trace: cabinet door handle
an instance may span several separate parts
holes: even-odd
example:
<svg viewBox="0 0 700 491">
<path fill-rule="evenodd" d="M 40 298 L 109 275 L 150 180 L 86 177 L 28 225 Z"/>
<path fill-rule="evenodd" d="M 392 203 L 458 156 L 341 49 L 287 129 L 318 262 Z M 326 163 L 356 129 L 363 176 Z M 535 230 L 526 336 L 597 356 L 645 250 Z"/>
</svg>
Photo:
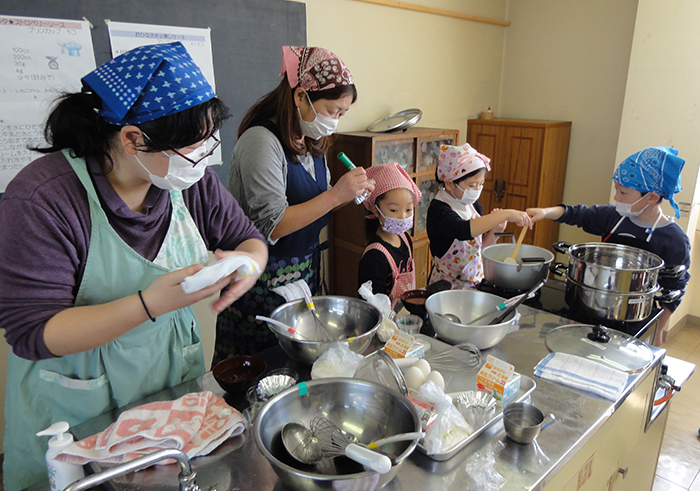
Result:
<svg viewBox="0 0 700 491">
<path fill-rule="evenodd" d="M 497 178 L 494 182 L 494 190 L 495 200 L 498 204 L 505 196 L 506 188 L 506 180 L 502 181 L 500 189 L 499 188 L 499 182 Z"/>
<path fill-rule="evenodd" d="M 622 479 L 625 479 L 628 473 L 629 467 L 625 467 L 624 469 L 622 468 L 618 468 L 618 473 L 620 473 L 622 477 Z"/>
</svg>

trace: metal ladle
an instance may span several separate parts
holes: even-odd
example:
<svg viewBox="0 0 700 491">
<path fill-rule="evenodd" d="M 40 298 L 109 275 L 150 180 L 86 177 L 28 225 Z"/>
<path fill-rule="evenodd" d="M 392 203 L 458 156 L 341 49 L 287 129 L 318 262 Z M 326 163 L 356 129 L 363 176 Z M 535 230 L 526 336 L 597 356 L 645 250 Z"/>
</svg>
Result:
<svg viewBox="0 0 700 491">
<path fill-rule="evenodd" d="M 461 320 L 457 315 L 450 313 L 436 313 L 437 316 L 440 317 L 444 318 L 452 322 L 459 324 L 461 324 Z"/>
<path fill-rule="evenodd" d="M 391 468 L 392 462 L 387 456 L 353 443 L 348 440 L 330 440 L 324 443 L 309 429 L 299 423 L 289 422 L 282 427 L 281 436 L 283 444 L 290 455 L 300 462 L 307 464 L 315 464 L 323 460 L 333 458 L 337 456 L 345 456 L 381 474 L 387 473 Z"/>
</svg>

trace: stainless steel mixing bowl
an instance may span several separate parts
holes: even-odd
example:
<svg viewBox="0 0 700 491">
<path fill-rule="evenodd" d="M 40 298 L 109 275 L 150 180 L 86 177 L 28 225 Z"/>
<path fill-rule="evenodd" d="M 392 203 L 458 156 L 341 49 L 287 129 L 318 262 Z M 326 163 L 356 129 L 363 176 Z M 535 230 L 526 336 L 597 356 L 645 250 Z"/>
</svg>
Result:
<svg viewBox="0 0 700 491">
<path fill-rule="evenodd" d="M 350 350 L 361 354 L 369 345 L 381 323 L 381 314 L 377 308 L 362 300 L 349 297 L 337 296 L 319 296 L 313 298 L 318 318 L 330 332 L 337 336 L 343 336 L 348 339 Z M 271 318 L 293 327 L 304 338 L 319 339 L 318 330 L 313 316 L 303 299 L 283 304 L 270 314 Z M 333 342 L 325 341 L 312 341 L 294 338 L 289 333 L 273 328 L 275 334 L 281 347 L 289 357 L 301 363 L 311 365 L 324 352 L 332 346 Z"/>
<path fill-rule="evenodd" d="M 503 323 L 492 325 L 469 325 L 469 321 L 496 308 L 505 299 L 489 293 L 473 290 L 448 290 L 433 294 L 426 301 L 426 306 L 432 326 L 439 337 L 452 344 L 467 342 L 474 344 L 481 350 L 490 348 L 496 345 L 510 332 L 517 329 L 520 316 L 517 309 L 506 318 Z M 448 313 L 455 315 L 460 319 L 462 323 L 453 322 L 443 315 Z M 498 314 L 494 311 L 494 317 Z"/>
<path fill-rule="evenodd" d="M 371 382 L 353 379 L 329 378 L 306 382 L 306 388 L 293 387 L 282 392 L 266 403 L 256 418 L 254 426 L 254 436 L 256 444 L 281 480 L 292 489 L 302 491 L 335 489 L 334 482 L 358 479 L 373 479 L 375 473 L 344 457 L 334 459 L 314 466 L 299 463 L 286 451 L 281 439 L 281 429 L 287 422 L 297 422 L 309 427 L 311 419 L 317 416 L 325 417 L 338 425 L 341 429 L 357 437 L 360 443 L 367 444 L 377 439 L 402 433 L 420 431 L 421 425 L 418 413 L 409 400 L 395 391 Z M 402 441 L 382 446 L 381 451 L 392 456 L 393 465 L 388 473 L 379 476 L 378 489 L 388 483 L 396 475 L 404 461 L 415 449 L 418 441 Z"/>
</svg>

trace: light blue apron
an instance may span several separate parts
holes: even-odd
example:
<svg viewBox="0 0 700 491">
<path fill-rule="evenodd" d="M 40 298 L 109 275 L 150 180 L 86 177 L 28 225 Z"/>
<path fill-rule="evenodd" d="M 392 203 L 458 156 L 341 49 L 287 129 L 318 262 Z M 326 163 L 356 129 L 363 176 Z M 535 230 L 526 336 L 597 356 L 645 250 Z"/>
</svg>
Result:
<svg viewBox="0 0 700 491">
<path fill-rule="evenodd" d="M 73 426 L 116 407 L 121 407 L 143 397 L 202 375 L 205 370 L 198 326 L 192 307 L 158 316 L 155 323 L 149 320 L 102 347 L 85 352 L 46 360 L 30 361 L 10 353 L 5 413 L 6 431 L 4 446 L 4 484 L 7 491 L 18 490 L 48 478 L 45 460 L 48 439 L 36 437 L 35 433 L 63 419 Z M 206 248 L 179 192 L 170 192 L 173 211 L 169 230 L 155 262 L 147 261 L 123 241 L 109 224 L 83 160 L 74 158 L 63 151 L 88 193 L 92 224 L 89 250 L 84 274 L 75 302 L 76 306 L 101 304 L 125 297 L 145 289 L 162 274 L 206 259 Z"/>
</svg>

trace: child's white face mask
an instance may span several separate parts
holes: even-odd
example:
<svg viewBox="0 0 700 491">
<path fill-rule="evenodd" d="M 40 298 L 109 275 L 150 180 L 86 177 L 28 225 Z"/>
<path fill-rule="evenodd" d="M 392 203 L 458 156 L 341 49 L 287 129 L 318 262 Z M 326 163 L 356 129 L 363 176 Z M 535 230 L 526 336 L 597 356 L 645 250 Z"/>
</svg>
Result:
<svg viewBox="0 0 700 491">
<path fill-rule="evenodd" d="M 645 209 L 649 206 L 648 202 L 641 210 L 634 212 L 630 209 L 646 197 L 647 195 L 643 196 L 632 204 L 616 201 L 615 204 L 616 211 L 622 216 L 631 218 L 636 217 L 643 213 Z"/>
</svg>

